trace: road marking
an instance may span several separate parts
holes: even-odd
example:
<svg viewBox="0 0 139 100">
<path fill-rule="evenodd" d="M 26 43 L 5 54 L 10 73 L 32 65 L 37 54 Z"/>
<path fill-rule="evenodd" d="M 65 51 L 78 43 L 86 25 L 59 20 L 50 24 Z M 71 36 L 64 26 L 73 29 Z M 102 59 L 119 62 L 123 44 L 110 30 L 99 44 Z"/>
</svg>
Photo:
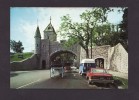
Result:
<svg viewBox="0 0 139 100">
<path fill-rule="evenodd" d="M 39 80 L 26 84 L 21 86 L 15 89 L 19 89 L 27 86 L 40 81 L 40 78 Z"/>
</svg>

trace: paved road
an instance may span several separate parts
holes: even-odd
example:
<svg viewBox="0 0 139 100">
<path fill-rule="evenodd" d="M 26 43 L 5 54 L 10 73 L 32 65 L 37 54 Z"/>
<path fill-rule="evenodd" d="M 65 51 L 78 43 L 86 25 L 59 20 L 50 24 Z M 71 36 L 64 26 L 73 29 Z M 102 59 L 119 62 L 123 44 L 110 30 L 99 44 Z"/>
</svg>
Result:
<svg viewBox="0 0 139 100">
<path fill-rule="evenodd" d="M 11 72 L 10 75 L 10 87 L 13 88 L 25 88 L 27 86 L 34 84 L 43 80 L 49 79 L 50 77 L 50 71 L 48 70 L 36 70 L 32 71 L 19 71 Z"/>
<path fill-rule="evenodd" d="M 88 85 L 87 80 L 83 77 L 79 75 L 80 74 L 74 72 L 70 72 L 64 73 L 64 77 L 62 78 L 58 76 L 51 78 L 50 77 L 50 70 L 38 70 L 34 71 L 21 71 L 11 72 L 10 83 L 10 87 L 16 89 L 26 89 L 24 88 L 33 89 L 38 89 L 36 88 L 41 89 L 102 89 L 106 87 L 98 87 L 95 85 Z"/>
</svg>

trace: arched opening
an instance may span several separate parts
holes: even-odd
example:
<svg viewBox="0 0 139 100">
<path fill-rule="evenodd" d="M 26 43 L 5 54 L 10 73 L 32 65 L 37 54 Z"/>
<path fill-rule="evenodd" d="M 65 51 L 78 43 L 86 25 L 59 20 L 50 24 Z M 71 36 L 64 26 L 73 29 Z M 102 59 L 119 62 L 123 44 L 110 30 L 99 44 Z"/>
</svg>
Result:
<svg viewBox="0 0 139 100">
<path fill-rule="evenodd" d="M 68 70 L 70 70 L 71 66 L 75 66 L 75 64 L 76 66 L 75 61 L 77 57 L 76 54 L 73 53 L 73 52 L 66 50 L 59 50 L 61 51 L 56 51 L 56 52 L 50 55 L 50 63 L 51 67 L 63 67 Z"/>
<path fill-rule="evenodd" d="M 42 62 L 42 69 L 45 69 L 46 67 L 46 61 L 44 59 Z"/>
<path fill-rule="evenodd" d="M 100 68 L 104 68 L 104 59 L 102 58 L 97 58 L 96 60 L 95 58 L 96 67 Z"/>
</svg>

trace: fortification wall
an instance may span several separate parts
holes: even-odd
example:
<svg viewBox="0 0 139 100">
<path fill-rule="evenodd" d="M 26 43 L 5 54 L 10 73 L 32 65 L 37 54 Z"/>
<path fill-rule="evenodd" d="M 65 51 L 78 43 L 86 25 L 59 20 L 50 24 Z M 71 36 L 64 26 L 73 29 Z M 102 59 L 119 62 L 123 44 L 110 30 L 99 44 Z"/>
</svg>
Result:
<svg viewBox="0 0 139 100">
<path fill-rule="evenodd" d="M 26 70 L 32 70 L 40 68 L 38 67 L 39 61 L 38 57 L 36 56 L 38 55 L 33 54 L 35 55 L 33 55 L 29 58 L 22 61 L 15 61 L 10 63 L 11 72 L 12 71 L 18 71 L 23 70 L 21 71 Z"/>
<path fill-rule="evenodd" d="M 128 54 L 121 44 L 120 43 L 115 46 L 113 47 L 108 46 L 110 45 L 102 46 L 97 46 L 92 48 L 92 55 L 92 59 L 103 58 L 104 60 L 104 68 L 113 70 L 114 71 L 122 72 L 123 73 L 128 73 Z M 80 62 L 81 60 L 86 58 L 86 53 L 84 49 L 82 47 L 81 49 L 80 58 Z M 91 58 L 91 53 L 90 53 L 91 51 L 89 51 L 89 55 L 90 57 L 88 58 Z"/>
<path fill-rule="evenodd" d="M 116 45 L 116 46 L 109 49 L 108 54 L 109 68 L 109 69 L 120 72 L 124 73 L 128 73 L 128 54 L 121 44 L 120 43 Z"/>
<path fill-rule="evenodd" d="M 108 60 L 108 50 L 110 46 L 108 45 L 104 45 L 106 46 L 96 46 L 92 48 L 92 59 L 103 58 L 104 60 L 104 68 L 108 69 L 107 68 Z M 80 62 L 81 60 L 86 58 L 86 53 L 84 49 L 82 47 L 81 49 L 81 55 L 80 53 L 81 57 L 80 55 Z M 91 48 L 89 48 L 89 58 L 91 58 Z"/>
</svg>

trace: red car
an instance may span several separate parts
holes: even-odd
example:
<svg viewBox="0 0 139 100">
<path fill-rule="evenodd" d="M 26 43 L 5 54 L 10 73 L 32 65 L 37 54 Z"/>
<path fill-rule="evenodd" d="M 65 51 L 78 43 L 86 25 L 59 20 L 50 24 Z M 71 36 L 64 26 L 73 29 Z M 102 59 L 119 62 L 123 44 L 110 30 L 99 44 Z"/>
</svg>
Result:
<svg viewBox="0 0 139 100">
<path fill-rule="evenodd" d="M 113 76 L 112 75 L 107 73 L 106 69 L 96 68 L 92 68 L 87 72 L 86 77 L 88 80 L 88 84 L 95 83 L 107 83 L 105 84 L 110 83 L 114 83 Z"/>
</svg>

